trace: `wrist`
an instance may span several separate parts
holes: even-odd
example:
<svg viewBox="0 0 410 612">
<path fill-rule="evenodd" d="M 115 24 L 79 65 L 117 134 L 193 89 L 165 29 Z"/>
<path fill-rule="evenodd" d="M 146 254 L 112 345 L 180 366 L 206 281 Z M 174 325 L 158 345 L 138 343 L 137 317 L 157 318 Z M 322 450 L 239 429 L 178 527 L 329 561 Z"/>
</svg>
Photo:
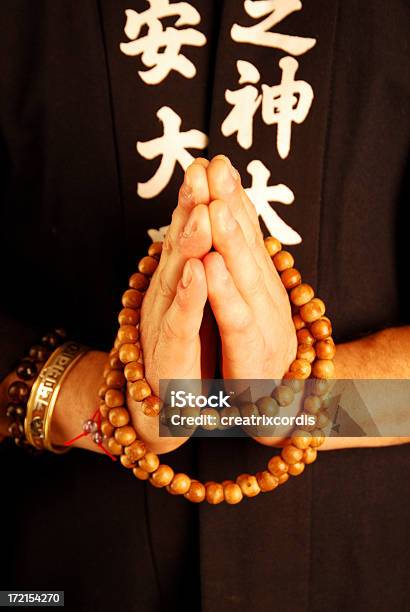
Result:
<svg viewBox="0 0 410 612">
<path fill-rule="evenodd" d="M 103 370 L 107 360 L 107 354 L 97 351 L 90 351 L 84 355 L 68 374 L 62 386 L 57 400 L 51 425 L 51 438 L 53 445 L 59 446 L 81 433 L 83 424 L 95 411 L 99 405 L 98 390 L 103 380 Z M 98 448 L 87 435 L 74 442 L 73 446 L 100 452 Z"/>
</svg>

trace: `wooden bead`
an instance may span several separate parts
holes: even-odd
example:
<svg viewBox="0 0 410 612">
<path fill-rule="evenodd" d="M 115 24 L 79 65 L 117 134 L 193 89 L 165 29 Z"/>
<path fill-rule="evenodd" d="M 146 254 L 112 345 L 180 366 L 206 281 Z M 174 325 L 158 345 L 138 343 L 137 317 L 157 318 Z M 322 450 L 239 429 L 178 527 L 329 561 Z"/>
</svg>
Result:
<svg viewBox="0 0 410 612">
<path fill-rule="evenodd" d="M 334 377 L 335 369 L 333 361 L 329 360 L 324 360 L 320 359 L 315 361 L 313 365 L 312 371 L 313 375 L 317 378 L 329 379 Z"/>
<path fill-rule="evenodd" d="M 237 477 L 236 482 L 240 487 L 243 494 L 247 497 L 253 497 L 259 494 L 261 490 L 259 485 L 255 476 L 248 474 L 243 474 Z"/>
<path fill-rule="evenodd" d="M 316 429 L 311 432 L 311 437 L 310 446 L 314 448 L 316 448 L 320 446 L 324 443 L 325 439 L 325 435 L 323 433 L 320 429 Z"/>
<path fill-rule="evenodd" d="M 310 446 L 309 448 L 305 449 L 302 460 L 305 464 L 309 464 L 313 463 L 316 459 L 317 457 L 317 453 L 316 449 Z"/>
<path fill-rule="evenodd" d="M 118 350 L 112 350 L 109 355 L 109 364 L 111 368 L 116 370 L 118 369 L 122 369 L 122 363 L 119 357 L 119 355 Z"/>
<path fill-rule="evenodd" d="M 283 459 L 289 466 L 300 462 L 303 456 L 303 451 L 295 446 L 290 444 L 282 448 L 281 455 Z"/>
<path fill-rule="evenodd" d="M 292 316 L 294 326 L 297 331 L 306 327 L 306 323 L 305 322 L 301 317 L 299 313 L 297 313 Z"/>
<path fill-rule="evenodd" d="M 314 296 L 314 292 L 312 287 L 305 283 L 303 283 L 291 290 L 290 295 L 291 302 L 296 306 L 302 306 L 310 301 Z"/>
<path fill-rule="evenodd" d="M 130 277 L 129 282 L 129 286 L 133 289 L 137 290 L 141 292 L 145 291 L 148 288 L 149 284 L 149 280 L 145 275 L 140 273 L 141 272 L 136 272 Z"/>
<path fill-rule="evenodd" d="M 36 363 L 43 362 L 46 360 L 48 353 L 48 349 L 44 346 L 39 345 L 35 345 L 29 349 L 29 358 L 36 362 Z"/>
<path fill-rule="evenodd" d="M 269 462 L 267 467 L 270 473 L 279 478 L 283 474 L 287 473 L 288 469 L 287 463 L 278 455 L 272 457 Z"/>
<path fill-rule="evenodd" d="M 120 312 L 118 316 L 118 321 L 120 325 L 137 325 L 140 319 L 140 310 L 133 309 L 129 308 L 123 308 Z"/>
<path fill-rule="evenodd" d="M 110 368 L 110 370 L 106 377 L 106 383 L 109 388 L 120 389 L 124 386 L 125 382 L 125 377 L 122 371 L 118 370 L 111 370 Z"/>
<path fill-rule="evenodd" d="M 189 491 L 191 484 L 191 479 L 186 474 L 182 473 L 177 473 L 179 474 L 175 474 L 169 486 L 169 489 L 172 494 L 179 495 L 185 495 Z"/>
<path fill-rule="evenodd" d="M 120 458 L 120 461 L 123 466 L 124 467 L 128 469 L 136 467 L 134 462 L 131 462 L 130 458 L 127 455 L 123 454 L 122 454 Z"/>
<path fill-rule="evenodd" d="M 314 349 L 312 345 L 306 344 L 304 345 L 299 345 L 297 350 L 297 354 L 296 355 L 297 359 L 303 359 L 312 364 L 316 357 L 315 347 Z"/>
<path fill-rule="evenodd" d="M 240 502 L 243 498 L 243 494 L 241 488 L 237 483 L 229 482 L 223 485 L 224 495 L 225 500 L 229 505 L 234 505 Z"/>
<path fill-rule="evenodd" d="M 305 397 L 303 405 L 304 410 L 309 413 L 313 415 L 314 415 L 318 414 L 321 408 L 322 404 L 322 402 L 319 396 L 313 394 Z"/>
<path fill-rule="evenodd" d="M 305 464 L 301 461 L 294 464 L 290 465 L 289 466 L 289 471 L 288 473 L 293 476 L 297 476 L 301 474 L 304 470 L 305 468 Z"/>
<path fill-rule="evenodd" d="M 301 282 L 301 275 L 299 271 L 292 267 L 283 271 L 281 275 L 281 279 L 282 283 L 287 290 L 290 290 L 302 283 Z"/>
<path fill-rule="evenodd" d="M 200 411 L 200 413 L 208 422 L 204 422 L 202 428 L 207 431 L 214 431 L 219 427 L 220 423 L 220 418 L 219 411 L 214 408 L 205 408 Z"/>
<path fill-rule="evenodd" d="M 315 321 L 323 316 L 325 312 L 325 304 L 320 298 L 314 298 L 300 308 L 300 315 L 303 320 L 307 323 L 311 323 Z"/>
<path fill-rule="evenodd" d="M 293 432 L 291 439 L 292 445 L 301 450 L 305 450 L 310 446 L 310 442 L 311 436 L 309 432 L 304 430 L 297 430 Z"/>
<path fill-rule="evenodd" d="M 288 473 L 285 473 L 278 477 L 279 483 L 279 485 L 284 485 L 282 484 L 286 483 L 289 478 L 289 477 Z"/>
<path fill-rule="evenodd" d="M 326 338 L 328 339 L 318 341 L 315 345 L 316 356 L 320 359 L 332 360 L 335 356 L 336 350 L 335 344 L 332 338 Z"/>
<path fill-rule="evenodd" d="M 100 404 L 99 409 L 101 415 L 104 419 L 108 417 L 108 414 L 110 410 L 110 409 L 104 402 Z"/>
<path fill-rule="evenodd" d="M 136 401 L 142 401 L 151 395 L 151 388 L 145 379 L 141 379 L 128 385 L 130 396 Z"/>
<path fill-rule="evenodd" d="M 106 404 L 109 408 L 113 408 L 124 405 L 125 399 L 124 393 L 118 389 L 107 389 L 104 399 Z"/>
<path fill-rule="evenodd" d="M 278 272 L 282 272 L 293 267 L 294 263 L 294 259 L 292 255 L 286 251 L 279 251 L 273 258 L 273 262 Z"/>
<path fill-rule="evenodd" d="M 158 265 L 158 260 L 150 256 L 146 256 L 141 259 L 138 265 L 138 271 L 147 276 L 152 276 L 154 273 Z"/>
<path fill-rule="evenodd" d="M 220 483 L 216 483 L 212 482 L 206 484 L 206 499 L 211 505 L 215 505 L 221 503 L 224 499 L 224 488 Z"/>
<path fill-rule="evenodd" d="M 189 490 L 184 496 L 185 498 L 194 503 L 201 503 L 205 498 L 206 494 L 206 490 L 203 484 L 196 480 L 192 480 Z"/>
<path fill-rule="evenodd" d="M 124 372 L 125 377 L 128 382 L 134 382 L 140 380 L 144 378 L 144 368 L 142 364 L 138 362 L 130 362 L 125 365 Z"/>
<path fill-rule="evenodd" d="M 115 438 L 118 443 L 124 446 L 127 446 L 133 443 L 136 439 L 136 433 L 133 427 L 129 425 L 125 425 L 116 429 L 114 435 Z"/>
<path fill-rule="evenodd" d="M 133 325 L 121 325 L 118 331 L 118 337 L 122 343 L 135 343 L 138 339 L 139 336 L 137 328 Z"/>
<path fill-rule="evenodd" d="M 124 292 L 122 299 L 122 304 L 124 308 L 138 309 L 141 304 L 143 297 L 142 293 L 134 289 L 129 289 Z"/>
<path fill-rule="evenodd" d="M 145 398 L 142 403 L 142 407 L 143 413 L 147 416 L 158 416 L 161 410 L 161 401 L 157 396 L 151 395 Z"/>
<path fill-rule="evenodd" d="M 303 428 L 310 433 L 315 429 L 316 429 L 316 418 L 313 423 L 309 425 L 308 422 L 308 418 L 310 422 L 310 420 L 312 416 L 310 413 L 303 411 L 299 413 L 304 419 L 304 423 Z"/>
<path fill-rule="evenodd" d="M 114 437 L 109 437 L 106 443 L 109 451 L 109 452 L 114 455 L 121 455 L 123 450 L 121 445 L 116 441 Z"/>
<path fill-rule="evenodd" d="M 108 438 L 112 436 L 114 432 L 114 428 L 108 420 L 109 419 L 102 419 L 100 429 L 101 427 L 101 430 L 102 434 Z"/>
<path fill-rule="evenodd" d="M 133 467 L 133 474 L 140 480 L 148 480 L 148 479 L 150 475 L 149 473 L 139 467 L 135 467 L 134 469 Z"/>
<path fill-rule="evenodd" d="M 284 385 L 278 385 L 272 393 L 273 397 L 277 401 L 279 405 L 283 407 L 288 406 L 292 403 L 294 399 L 294 395 L 293 391 L 290 386 Z"/>
<path fill-rule="evenodd" d="M 104 400 L 106 392 L 107 392 L 108 388 L 107 384 L 104 384 L 100 386 L 98 390 L 98 395 L 100 399 Z"/>
<path fill-rule="evenodd" d="M 16 402 L 20 401 L 21 402 L 27 399 L 29 395 L 29 388 L 25 382 L 19 381 L 14 381 L 8 388 L 8 394 L 9 398 Z"/>
<path fill-rule="evenodd" d="M 300 378 L 304 379 L 308 378 L 311 372 L 311 365 L 307 360 L 303 359 L 297 359 L 292 362 L 290 367 L 290 371 L 296 374 Z"/>
<path fill-rule="evenodd" d="M 313 322 L 310 326 L 310 331 L 313 336 L 316 340 L 323 340 L 331 336 L 332 332 L 332 327 L 330 322 L 323 317 Z"/>
<path fill-rule="evenodd" d="M 314 394 L 318 396 L 323 396 L 327 394 L 327 393 L 330 389 L 331 384 L 328 380 L 322 379 L 316 379 L 318 380 L 313 380 L 309 381 L 309 383 L 311 390 L 312 394 Z"/>
<path fill-rule="evenodd" d="M 121 342 L 117 336 L 115 339 L 114 345 L 114 349 L 118 351 L 119 351 L 119 349 L 122 343 Z"/>
<path fill-rule="evenodd" d="M 159 258 L 162 252 L 163 244 L 162 242 L 158 241 L 156 241 L 151 244 L 148 249 L 148 255 L 152 257 L 156 257 Z"/>
<path fill-rule="evenodd" d="M 327 411 L 323 410 L 317 415 L 316 420 L 317 428 L 319 429 L 323 429 L 328 425 L 330 420 Z"/>
<path fill-rule="evenodd" d="M 169 485 L 174 477 L 174 473 L 173 469 L 169 466 L 165 464 L 160 464 L 156 471 L 151 474 L 150 479 L 151 484 L 157 488 L 161 488 Z"/>
<path fill-rule="evenodd" d="M 278 477 L 275 476 L 268 471 L 265 470 L 257 473 L 256 478 L 261 491 L 266 492 L 274 490 L 278 486 L 279 482 Z"/>
<path fill-rule="evenodd" d="M 263 415 L 267 417 L 274 417 L 278 414 L 279 410 L 279 405 L 277 401 L 271 397 L 267 396 L 261 398 L 256 402 L 260 415 Z"/>
<path fill-rule="evenodd" d="M 117 407 L 111 409 L 108 414 L 108 418 L 111 424 L 115 427 L 121 427 L 127 425 L 129 422 L 130 417 L 128 412 L 125 408 L 121 407 Z"/>
<path fill-rule="evenodd" d="M 297 336 L 298 344 L 301 345 L 312 345 L 315 343 L 315 339 L 308 329 L 304 328 L 305 329 L 298 330 L 296 334 Z"/>
<path fill-rule="evenodd" d="M 282 246 L 280 242 L 275 238 L 271 236 L 270 236 L 264 240 L 264 244 L 267 251 L 270 257 L 273 257 L 281 250 Z"/>
<path fill-rule="evenodd" d="M 158 457 L 155 453 L 151 452 L 147 452 L 142 459 L 141 458 L 138 462 L 139 467 L 147 472 L 151 473 L 155 471 L 159 466 L 160 462 Z"/>
<path fill-rule="evenodd" d="M 282 380 L 282 384 L 286 386 L 289 386 L 295 394 L 299 393 L 303 389 L 304 385 L 304 381 L 299 379 L 291 378 L 293 377 L 288 377 L 288 373 L 286 373 L 284 379 Z"/>
<path fill-rule="evenodd" d="M 30 380 L 36 377 L 37 373 L 38 373 L 38 369 L 36 365 L 32 360 L 28 359 L 23 359 L 17 367 L 16 372 L 17 376 L 22 379 L 26 381 Z"/>
<path fill-rule="evenodd" d="M 143 458 L 147 451 L 146 447 L 144 442 L 140 440 L 137 440 L 130 445 L 125 447 L 124 452 L 129 458 L 131 462 L 136 462 Z"/>
<path fill-rule="evenodd" d="M 240 408 L 240 413 L 243 419 L 247 417 L 251 418 L 253 415 L 257 417 L 259 416 L 259 412 L 258 408 L 254 403 L 249 402 L 241 404 Z"/>
<path fill-rule="evenodd" d="M 122 363 L 125 364 L 132 362 L 136 362 L 138 360 L 140 353 L 140 349 L 138 345 L 129 343 L 126 343 L 119 347 L 119 356 Z"/>
</svg>

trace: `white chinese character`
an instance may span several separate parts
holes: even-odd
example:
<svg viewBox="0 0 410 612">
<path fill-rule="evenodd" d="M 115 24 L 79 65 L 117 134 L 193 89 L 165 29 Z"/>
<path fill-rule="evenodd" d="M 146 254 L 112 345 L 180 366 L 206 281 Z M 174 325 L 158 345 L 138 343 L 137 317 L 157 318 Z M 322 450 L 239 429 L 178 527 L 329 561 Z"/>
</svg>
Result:
<svg viewBox="0 0 410 612">
<path fill-rule="evenodd" d="M 289 15 L 296 11 L 301 10 L 303 4 L 298 0 L 245 0 L 244 5 L 245 10 L 252 18 L 257 19 L 267 17 L 253 26 L 245 27 L 238 24 L 234 24 L 231 30 L 231 36 L 234 41 L 243 43 L 247 43 L 279 49 L 296 56 L 303 54 L 313 47 L 316 43 L 316 39 L 282 34 L 268 31 Z"/>
<path fill-rule="evenodd" d="M 147 232 L 149 237 L 151 238 L 152 242 L 163 242 L 165 238 L 167 232 L 170 226 L 168 225 L 166 226 L 162 226 L 158 229 L 149 229 Z"/>
<path fill-rule="evenodd" d="M 221 129 L 223 135 L 228 137 L 237 132 L 237 140 L 241 147 L 248 150 L 252 145 L 253 141 L 253 118 L 261 102 L 262 97 L 257 88 L 252 85 L 247 85 L 237 90 L 225 90 L 225 100 L 234 107 L 232 109 L 222 124 Z M 248 83 L 258 83 L 260 79 L 260 73 L 253 64 L 242 60 L 237 61 L 237 68 L 240 76 L 239 80 L 239 84 Z"/>
<path fill-rule="evenodd" d="M 181 118 L 170 107 L 164 106 L 157 111 L 157 116 L 163 124 L 163 136 L 144 142 L 137 142 L 136 147 L 139 154 L 146 159 L 153 159 L 161 155 L 161 162 L 154 176 L 145 183 L 138 183 L 137 188 L 138 195 L 143 198 L 154 198 L 168 185 L 174 171 L 177 161 L 185 171 L 195 158 L 185 149 L 205 149 L 208 143 L 208 137 L 202 132 L 193 128 L 186 132 L 180 132 Z"/>
<path fill-rule="evenodd" d="M 294 199 L 294 194 L 285 184 L 268 185 L 268 183 L 271 173 L 260 160 L 253 160 L 247 165 L 247 170 L 252 177 L 252 184 L 250 188 L 245 189 L 248 196 L 255 206 L 257 213 L 262 219 L 270 234 L 275 237 L 284 244 L 290 245 L 299 244 L 302 240 L 301 236 L 282 220 L 276 212 L 270 207 L 270 202 L 278 202 L 287 205 L 293 204 Z"/>
<path fill-rule="evenodd" d="M 275 86 L 261 85 L 262 95 L 259 95 L 258 88 L 253 85 L 249 85 L 234 91 L 226 89 L 225 98 L 233 107 L 221 126 L 222 135 L 228 137 L 237 131 L 237 140 L 242 148 L 249 149 L 253 142 L 253 122 L 254 116 L 260 104 L 262 104 L 262 119 L 266 125 L 277 124 L 277 133 L 276 144 L 279 155 L 283 160 L 288 156 L 290 149 L 292 122 L 302 123 L 306 118 L 311 106 L 314 95 L 310 84 L 304 81 L 294 79 L 298 64 L 294 58 L 287 56 L 280 60 L 279 65 L 282 70 L 281 84 Z M 260 75 L 256 68 L 251 64 L 239 59 L 237 66 L 240 76 L 239 83 L 249 82 L 258 83 Z"/>
<path fill-rule="evenodd" d="M 167 77 L 171 70 L 175 70 L 187 78 L 193 78 L 196 73 L 196 67 L 181 51 L 182 45 L 201 46 L 206 45 L 206 38 L 204 34 L 193 28 L 177 29 L 182 26 L 189 25 L 197 25 L 201 19 L 200 15 L 196 9 L 187 2 L 180 2 L 173 4 L 169 4 L 169 0 L 148 0 L 150 7 L 139 13 L 131 8 L 125 11 L 127 19 L 124 31 L 130 42 L 120 44 L 121 51 L 128 56 L 141 56 L 142 64 L 151 69 L 137 72 L 146 84 L 157 84 Z M 174 16 L 178 17 L 173 27 L 169 26 L 164 30 L 161 19 Z M 141 30 L 146 25 L 148 29 L 146 35 L 140 37 Z"/>
</svg>

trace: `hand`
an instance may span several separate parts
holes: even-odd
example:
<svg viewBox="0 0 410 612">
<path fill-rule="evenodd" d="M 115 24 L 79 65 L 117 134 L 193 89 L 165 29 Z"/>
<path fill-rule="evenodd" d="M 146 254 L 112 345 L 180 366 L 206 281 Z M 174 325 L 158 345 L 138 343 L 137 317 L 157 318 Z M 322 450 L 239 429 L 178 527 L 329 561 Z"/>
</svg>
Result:
<svg viewBox="0 0 410 612">
<path fill-rule="evenodd" d="M 289 300 L 278 274 L 265 248 L 255 208 L 242 187 L 239 175 L 225 156 L 218 155 L 207 166 L 207 174 L 210 198 L 209 213 L 214 251 L 207 254 L 203 259 L 210 303 L 219 329 L 222 347 L 222 361 L 221 368 L 224 378 L 263 379 L 281 379 L 295 358 L 297 345 Z"/>
<path fill-rule="evenodd" d="M 159 395 L 159 379 L 191 379 L 214 378 L 217 345 L 212 318 L 205 308 L 207 300 L 207 286 L 202 258 L 209 252 L 212 246 L 211 229 L 208 210 L 209 193 L 206 169 L 209 162 L 198 158 L 186 171 L 184 181 L 179 193 L 178 204 L 172 216 L 172 221 L 164 242 L 161 258 L 143 302 L 140 327 L 146 377 L 155 394 Z M 134 424 L 140 436 L 154 452 L 167 452 L 182 444 L 187 438 L 159 438 L 158 433 L 158 419 L 144 415 L 139 404 L 128 397 L 128 404 L 132 413 Z"/>
</svg>

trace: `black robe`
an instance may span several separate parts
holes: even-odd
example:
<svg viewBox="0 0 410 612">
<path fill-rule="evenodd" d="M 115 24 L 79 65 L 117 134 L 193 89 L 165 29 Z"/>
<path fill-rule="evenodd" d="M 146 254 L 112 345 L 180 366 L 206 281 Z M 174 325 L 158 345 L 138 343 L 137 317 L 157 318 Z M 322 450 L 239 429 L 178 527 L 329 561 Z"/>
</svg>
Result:
<svg viewBox="0 0 410 612">
<path fill-rule="evenodd" d="M 168 225 L 183 172 L 178 163 L 167 186 L 153 199 L 139 198 L 136 185 L 153 176 L 161 159 L 148 160 L 138 153 L 135 143 L 149 141 L 163 134 L 156 112 L 167 105 L 182 118 L 181 130 L 199 129 L 210 138 L 207 150 L 191 150 L 192 155 L 229 154 L 249 188 L 248 163 L 258 158 L 271 173 L 269 184 L 285 184 L 296 199 L 290 206 L 272 202 L 272 207 L 304 240 L 290 248 L 304 277 L 326 302 L 338 343 L 356 338 L 383 328 L 409 322 L 410 312 L 403 297 L 409 260 L 406 238 L 406 173 L 409 127 L 408 104 L 409 62 L 408 39 L 409 8 L 406 2 L 310 1 L 274 26 L 273 32 L 317 40 L 313 47 L 298 57 L 280 48 L 235 42 L 229 33 L 234 22 L 248 27 L 262 20 L 247 15 L 242 0 L 192 0 L 202 19 L 194 28 L 206 35 L 206 45 L 181 48 L 197 70 L 192 79 L 173 70 L 156 86 L 144 83 L 138 72 L 148 70 L 139 57 L 126 56 L 118 45 L 129 41 L 124 31 L 126 8 L 141 12 L 150 6 L 144 1 L 3 0 L 1 7 L 1 86 L 0 101 L 2 298 L 1 303 L 1 368 L 5 373 L 38 335 L 56 325 L 65 325 L 71 337 L 107 351 L 114 336 L 120 293 L 150 241 L 146 231 Z M 65 456 L 30 457 L 6 444 L 1 446 L 2 533 L 0 585 L 2 589 L 63 589 L 68 610 L 163 610 L 186 606 L 202 611 L 263 609 L 300 610 L 409 610 L 409 448 L 401 447 L 327 452 L 305 473 L 279 489 L 236 506 L 195 506 L 135 480 L 131 474 L 100 456 L 76 450 Z M 220 127 L 230 110 L 224 90 L 239 90 L 237 60 L 251 62 L 260 73 L 260 84 L 277 85 L 281 80 L 280 59 L 294 56 L 299 65 L 295 78 L 310 84 L 315 98 L 302 123 L 292 122 L 290 155 L 281 158 L 276 145 L 277 124 L 265 125 L 259 108 L 255 113 L 252 147 L 243 149 L 234 135 L 224 137 Z M 203 480 L 228 478 L 242 472 L 262 469 L 272 451 L 245 439 L 204 439 L 190 442 L 169 457 L 170 464 Z M 175 18 L 168 17 L 163 26 L 175 27 Z"/>
</svg>

